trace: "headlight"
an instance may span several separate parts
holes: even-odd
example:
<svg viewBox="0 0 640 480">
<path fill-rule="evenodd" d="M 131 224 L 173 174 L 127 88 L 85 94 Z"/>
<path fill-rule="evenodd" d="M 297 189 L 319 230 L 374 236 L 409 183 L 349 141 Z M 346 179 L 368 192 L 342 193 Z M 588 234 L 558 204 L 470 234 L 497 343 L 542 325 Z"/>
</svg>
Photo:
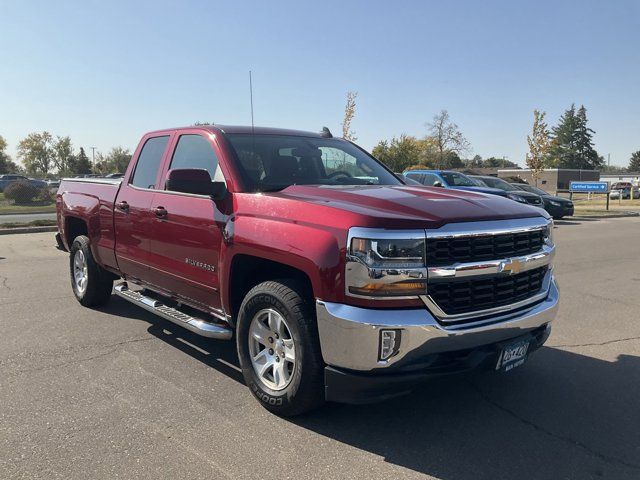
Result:
<svg viewBox="0 0 640 480">
<path fill-rule="evenodd" d="M 554 223 L 552 219 L 549 224 L 545 227 L 543 240 L 544 238 L 544 243 L 548 246 L 553 246 L 554 244 L 553 239 L 553 235 Z"/>
<path fill-rule="evenodd" d="M 513 193 L 509 193 L 508 195 L 507 193 L 508 198 L 509 198 L 520 203 L 527 203 L 526 199 L 523 197 L 517 194 Z"/>
<path fill-rule="evenodd" d="M 554 206 L 559 207 L 562 205 L 561 203 L 556 201 L 551 200 L 550 199 L 549 204 Z"/>
<path fill-rule="evenodd" d="M 359 228 L 351 228 L 349 236 L 345 278 L 347 295 L 371 298 L 415 297 L 426 293 L 427 272 L 425 266 L 425 235 L 423 230 L 415 231 L 394 231 Z"/>
</svg>

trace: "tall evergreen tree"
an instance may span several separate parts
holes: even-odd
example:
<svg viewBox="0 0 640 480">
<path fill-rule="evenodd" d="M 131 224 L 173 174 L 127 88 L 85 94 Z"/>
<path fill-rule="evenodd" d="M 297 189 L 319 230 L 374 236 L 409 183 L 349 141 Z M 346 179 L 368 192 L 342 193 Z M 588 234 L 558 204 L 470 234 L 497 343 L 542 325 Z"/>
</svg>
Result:
<svg viewBox="0 0 640 480">
<path fill-rule="evenodd" d="M 547 166 L 558 168 L 596 169 L 603 165 L 603 160 L 597 153 L 593 146 L 593 137 L 594 131 L 587 126 L 586 108 L 582 105 L 577 112 L 574 103 L 561 117 L 558 125 L 552 129 L 552 142 Z"/>
<path fill-rule="evenodd" d="M 577 125 L 577 121 L 575 109 L 575 105 L 573 103 L 570 108 L 565 111 L 561 117 L 557 126 L 553 127 L 552 132 L 552 144 L 550 150 L 550 154 L 547 161 L 549 167 L 558 168 L 572 168 L 577 162 L 575 148 Z"/>
<path fill-rule="evenodd" d="M 631 172 L 640 172 L 640 150 L 637 151 L 633 153 L 632 153 L 628 169 Z"/>
<path fill-rule="evenodd" d="M 576 115 L 577 122 L 576 147 L 577 156 L 579 160 L 579 164 L 578 168 L 585 169 L 596 169 L 602 166 L 603 160 L 594 148 L 593 139 L 594 130 L 588 127 L 586 109 L 582 104 Z"/>
<path fill-rule="evenodd" d="M 90 161 L 88 157 L 85 152 L 83 147 L 80 147 L 80 151 L 78 155 L 74 157 L 71 168 L 72 173 L 79 174 L 85 174 L 92 173 L 92 166 Z"/>
</svg>

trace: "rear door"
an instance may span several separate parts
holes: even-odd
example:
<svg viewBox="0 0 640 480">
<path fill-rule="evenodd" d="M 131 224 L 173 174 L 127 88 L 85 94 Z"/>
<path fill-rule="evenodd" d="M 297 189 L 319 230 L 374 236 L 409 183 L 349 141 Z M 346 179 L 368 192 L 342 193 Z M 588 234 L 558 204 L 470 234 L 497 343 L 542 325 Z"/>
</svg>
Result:
<svg viewBox="0 0 640 480">
<path fill-rule="evenodd" d="M 149 240 L 152 233 L 153 221 L 156 215 L 150 210 L 154 194 L 158 184 L 164 159 L 172 136 L 168 134 L 150 135 L 143 139 L 141 148 L 129 167 L 126 178 L 121 187 L 116 198 L 114 212 L 114 224 L 116 243 L 115 251 L 119 269 L 126 275 L 142 280 L 149 281 Z"/>
<path fill-rule="evenodd" d="M 221 312 L 218 269 L 220 249 L 223 238 L 222 233 L 228 216 L 220 210 L 221 202 L 216 203 L 208 196 L 159 190 L 154 193 L 152 209 L 163 213 L 152 218 L 152 236 L 150 242 L 150 262 L 152 283 L 167 291 L 178 295 L 188 302 L 206 309 Z M 186 130 L 179 133 L 173 143 L 172 154 L 166 163 L 164 178 L 169 170 L 191 168 L 206 169 L 214 181 L 226 181 L 218 163 L 220 153 L 214 136 L 199 130 Z"/>
</svg>

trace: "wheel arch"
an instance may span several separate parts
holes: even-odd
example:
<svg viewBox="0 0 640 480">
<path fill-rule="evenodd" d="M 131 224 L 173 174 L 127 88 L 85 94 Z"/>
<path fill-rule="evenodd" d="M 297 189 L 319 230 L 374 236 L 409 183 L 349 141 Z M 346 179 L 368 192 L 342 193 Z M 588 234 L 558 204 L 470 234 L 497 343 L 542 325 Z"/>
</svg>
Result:
<svg viewBox="0 0 640 480">
<path fill-rule="evenodd" d="M 297 281 L 302 289 L 300 293 L 311 299 L 314 299 L 314 290 L 312 281 L 308 274 L 302 270 L 293 266 L 273 260 L 249 254 L 237 254 L 232 258 L 229 274 L 229 282 L 227 292 L 227 304 L 233 325 L 235 324 L 241 303 L 248 292 L 254 287 L 264 281 L 282 279 L 291 279 Z"/>
</svg>

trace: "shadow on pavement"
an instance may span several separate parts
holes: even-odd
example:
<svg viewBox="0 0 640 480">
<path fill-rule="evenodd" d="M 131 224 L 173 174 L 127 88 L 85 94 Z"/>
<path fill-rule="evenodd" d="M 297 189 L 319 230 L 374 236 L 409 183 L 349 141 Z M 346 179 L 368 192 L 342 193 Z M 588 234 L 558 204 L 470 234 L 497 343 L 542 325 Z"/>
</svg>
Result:
<svg viewBox="0 0 640 480">
<path fill-rule="evenodd" d="M 299 425 L 346 444 L 382 456 L 387 462 L 445 480 L 508 479 L 522 478 L 533 479 L 640 478 L 640 357 L 622 355 L 613 363 L 553 348 L 544 348 L 534 354 L 526 366 L 506 374 L 486 373 L 437 379 L 425 384 L 409 396 L 379 404 L 366 406 L 330 405 L 310 416 L 293 420 Z"/>
<path fill-rule="evenodd" d="M 235 340 L 230 341 L 214 340 L 197 335 L 122 299 L 114 295 L 107 306 L 100 309 L 102 313 L 144 321 L 150 324 L 147 331 L 152 335 L 234 380 L 244 384 L 237 357 Z"/>
<path fill-rule="evenodd" d="M 419 387 L 413 394 L 383 403 L 361 406 L 330 404 L 308 415 L 287 420 L 298 426 L 353 447 L 382 457 L 386 462 L 445 480 L 510 479 L 580 479 L 595 478 L 640 479 L 640 357 L 621 354 L 615 361 L 606 361 L 552 347 L 542 347 L 524 366 L 506 374 L 480 373 L 437 378 Z M 150 322 L 149 333 L 242 384 L 234 341 L 215 341 L 200 337 L 115 297 L 104 312 Z M 366 466 L 362 465 L 362 477 L 367 479 Z"/>
</svg>

